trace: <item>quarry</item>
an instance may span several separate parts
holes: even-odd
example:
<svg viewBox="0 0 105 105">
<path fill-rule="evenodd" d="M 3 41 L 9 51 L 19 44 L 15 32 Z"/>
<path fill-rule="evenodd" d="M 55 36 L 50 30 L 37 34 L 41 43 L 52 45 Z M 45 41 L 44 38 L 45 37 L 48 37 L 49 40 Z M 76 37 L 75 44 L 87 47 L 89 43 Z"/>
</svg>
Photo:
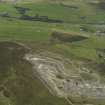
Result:
<svg viewBox="0 0 105 105">
<path fill-rule="evenodd" d="M 81 77 L 80 72 L 82 72 L 78 70 L 78 72 L 76 74 L 72 73 L 69 74 L 65 72 L 65 68 L 66 69 L 63 63 L 62 62 L 55 59 L 38 55 L 33 55 L 29 54 L 25 56 L 25 59 L 32 63 L 34 71 L 33 69 L 34 74 L 38 76 L 38 77 L 44 84 L 52 94 L 57 96 L 60 97 L 72 97 L 77 98 L 84 97 L 94 99 L 105 99 L 105 84 L 103 83 L 99 80 L 85 80 L 85 79 Z M 86 72 L 88 71 L 83 71 Z M 79 69 L 78 67 L 77 69 Z M 96 75 L 98 75 L 97 73 Z"/>
<path fill-rule="evenodd" d="M 105 0 L 0 0 L 0 105 L 105 105 Z"/>
</svg>

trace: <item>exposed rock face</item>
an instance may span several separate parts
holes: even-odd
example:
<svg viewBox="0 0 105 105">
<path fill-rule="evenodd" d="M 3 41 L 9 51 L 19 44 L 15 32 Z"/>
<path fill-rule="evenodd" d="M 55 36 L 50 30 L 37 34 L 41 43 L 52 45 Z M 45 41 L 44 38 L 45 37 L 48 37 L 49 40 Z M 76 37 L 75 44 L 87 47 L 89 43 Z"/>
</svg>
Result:
<svg viewBox="0 0 105 105">
<path fill-rule="evenodd" d="M 89 73 L 89 71 L 85 70 L 83 71 L 79 69 L 81 68 L 76 68 L 78 72 L 76 74 L 70 73 L 69 74 L 65 72 L 66 69 L 63 63 L 60 61 L 51 58 L 38 55 L 34 55 L 28 54 L 30 55 L 26 55 L 25 59 L 26 59 L 32 63 L 34 68 L 34 73 L 36 74 L 37 72 L 38 77 L 44 84 L 49 90 L 53 95 L 57 95 L 59 97 L 72 97 L 76 98 L 85 97 L 87 99 L 105 99 L 105 83 L 103 82 L 102 81 L 96 77 L 100 77 L 99 76 L 97 73 L 89 74 L 94 77 L 93 78 L 97 78 L 92 80 L 84 79 L 81 75 L 82 72 Z M 84 67 L 84 69 L 88 69 L 86 68 Z"/>
</svg>

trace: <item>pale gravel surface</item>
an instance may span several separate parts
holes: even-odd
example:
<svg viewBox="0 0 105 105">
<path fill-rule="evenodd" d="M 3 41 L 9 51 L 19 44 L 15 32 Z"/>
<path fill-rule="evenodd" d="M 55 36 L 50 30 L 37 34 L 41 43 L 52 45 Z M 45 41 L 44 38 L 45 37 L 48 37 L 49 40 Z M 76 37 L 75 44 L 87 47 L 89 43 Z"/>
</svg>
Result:
<svg viewBox="0 0 105 105">
<path fill-rule="evenodd" d="M 40 79 L 44 81 L 45 85 L 47 85 L 47 88 L 48 86 L 51 91 L 52 89 L 52 93 L 54 92 L 57 96 L 62 97 L 66 97 L 70 96 L 75 97 L 79 97 L 84 96 L 88 98 L 103 99 L 105 99 L 105 85 L 104 83 L 100 83 L 100 81 L 94 81 L 90 80 L 86 81 L 82 78 L 81 80 L 81 75 L 80 77 L 79 72 L 76 74 L 67 74 L 65 73 L 65 69 L 66 69 L 63 63 L 62 62 L 55 59 L 54 59 L 47 57 L 37 55 L 33 55 L 27 54 L 29 55 L 26 55 L 25 59 L 26 59 L 31 62 L 34 66 L 35 73 L 36 71 L 40 78 Z M 56 75 L 60 75 L 64 78 L 61 79 L 57 78 Z"/>
</svg>

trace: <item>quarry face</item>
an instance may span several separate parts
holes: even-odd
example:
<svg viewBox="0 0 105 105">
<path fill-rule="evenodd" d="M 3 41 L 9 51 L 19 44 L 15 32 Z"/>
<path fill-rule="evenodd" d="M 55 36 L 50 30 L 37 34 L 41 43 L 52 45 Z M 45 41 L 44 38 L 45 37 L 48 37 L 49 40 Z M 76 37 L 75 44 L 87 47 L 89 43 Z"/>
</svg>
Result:
<svg viewBox="0 0 105 105">
<path fill-rule="evenodd" d="M 25 57 L 25 59 L 29 61 L 33 64 L 33 68 L 34 74 L 38 76 L 38 77 L 48 89 L 52 94 L 57 96 L 60 97 L 64 97 L 64 98 L 68 97 L 72 97 L 77 98 L 84 97 L 94 99 L 105 99 L 105 86 L 104 82 L 101 82 L 99 75 L 96 73 L 91 73 L 89 74 L 89 70 L 85 70 L 88 68 L 83 67 L 84 70 L 79 69 L 81 68 L 75 68 L 79 71 L 77 73 L 73 73 L 71 72 L 67 73 L 66 70 L 67 69 L 64 64 L 60 61 L 52 58 L 42 56 L 33 54 L 27 54 Z M 83 73 L 91 75 L 92 77 L 92 79 L 85 79 L 80 75 Z"/>
<path fill-rule="evenodd" d="M 63 58 L 60 56 L 52 54 L 52 56 L 48 54 L 44 54 L 32 53 L 31 54 L 27 47 L 26 49 L 25 47 L 20 44 L 5 42 L 1 42 L 0 46 L 1 50 L 1 58 L 5 60 L 6 61 L 4 64 L 4 61 L 1 61 L 1 63 L 4 67 L 4 65 L 8 67 L 8 65 L 13 67 L 15 67 L 15 65 L 13 66 L 14 62 L 17 64 L 17 61 L 19 64 L 19 62 L 23 65 L 24 63 L 19 61 L 29 61 L 26 63 L 32 64 L 29 66 L 33 66 L 33 68 L 31 67 L 33 76 L 37 77 L 45 86 L 53 96 L 56 96 L 62 98 L 66 98 L 64 99 L 69 100 L 72 98 L 74 98 L 74 102 L 80 100 L 81 102 L 84 98 L 87 104 L 91 99 L 92 101 L 90 102 L 94 103 L 95 101 L 93 100 L 101 100 L 99 101 L 105 100 L 105 82 L 97 71 L 92 68 L 90 66 L 90 68 L 86 66 L 87 64 L 81 61 L 82 62 L 77 61 L 73 61 L 73 59 L 68 59 L 65 57 Z M 25 73 L 28 66 L 27 65 L 24 69 L 25 70 L 24 73 Z M 31 81 L 33 85 L 34 80 L 32 79 Z M 2 80 L 7 82 L 5 79 L 7 76 Z M 21 75 L 20 73 L 17 77 L 19 80 L 19 75 Z M 93 105 L 97 105 L 96 102 L 95 104 L 90 104 Z M 5 73 L 9 72 L 8 71 L 8 68 L 7 70 Z M 16 65 L 16 68 L 15 69 L 18 67 Z M 5 55 L 9 54 L 8 55 L 8 56 Z M 20 65 L 20 64 L 18 65 L 19 67 Z M 29 71 L 31 70 L 29 69 L 28 69 Z M 21 69 L 23 70 L 23 68 Z M 5 82 L 1 82 L 3 83 Z"/>
</svg>

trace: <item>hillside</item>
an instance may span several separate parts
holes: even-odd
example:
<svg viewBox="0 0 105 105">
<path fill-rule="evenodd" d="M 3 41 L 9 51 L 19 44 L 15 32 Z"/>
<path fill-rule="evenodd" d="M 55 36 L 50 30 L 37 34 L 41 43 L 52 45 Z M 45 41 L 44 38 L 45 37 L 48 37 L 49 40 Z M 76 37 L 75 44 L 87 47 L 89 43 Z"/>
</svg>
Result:
<svg viewBox="0 0 105 105">
<path fill-rule="evenodd" d="M 104 105 L 105 103 L 104 89 L 105 73 L 104 69 L 105 67 L 105 9 L 100 7 L 98 0 L 52 0 L 1 0 L 0 5 L 0 58 L 1 56 L 0 64 L 0 105 L 55 105 Z"/>
</svg>

